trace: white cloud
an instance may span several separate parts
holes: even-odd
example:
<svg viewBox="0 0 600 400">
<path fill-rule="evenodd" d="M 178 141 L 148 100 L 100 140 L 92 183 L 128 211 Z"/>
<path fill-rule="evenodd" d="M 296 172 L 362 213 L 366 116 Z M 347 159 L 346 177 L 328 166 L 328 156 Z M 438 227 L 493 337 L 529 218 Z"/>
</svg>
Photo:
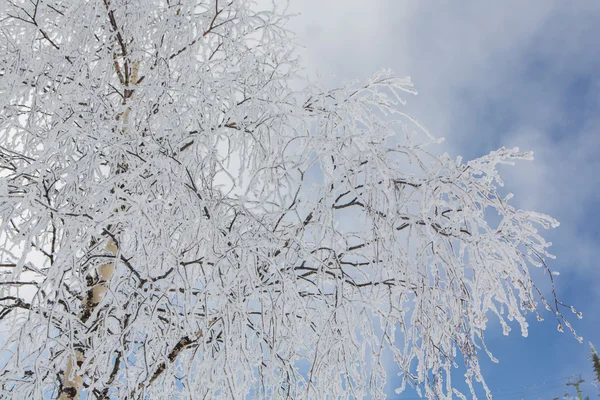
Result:
<svg viewBox="0 0 600 400">
<path fill-rule="evenodd" d="M 559 133 L 557 138 L 551 136 L 552 130 L 565 124 L 564 82 L 548 82 L 537 78 L 536 57 L 551 61 L 554 65 L 538 67 L 552 69 L 548 77 L 589 72 L 590 61 L 582 58 L 583 50 L 594 42 L 594 16 L 600 17 L 600 3 L 593 1 L 565 2 L 539 0 L 524 2 L 514 0 L 502 2 L 465 1 L 460 3 L 445 1 L 434 2 L 375 0 L 304 0 L 292 4 L 292 11 L 302 15 L 292 21 L 291 28 L 298 33 L 300 43 L 307 47 L 302 56 L 309 70 L 317 69 L 326 76 L 334 72 L 338 78 L 328 78 L 329 85 L 353 78 L 363 79 L 382 67 L 390 67 L 400 75 L 411 75 L 420 93 L 419 97 L 410 99 L 407 109 L 436 135 L 446 137 L 445 148 L 454 155 L 479 156 L 501 145 L 515 146 L 536 152 L 536 161 L 521 164 L 506 171 L 506 180 L 515 192 L 517 205 L 558 215 L 563 223 L 562 236 L 582 239 L 575 242 L 579 254 L 589 254 L 588 244 L 577 229 L 577 224 L 589 210 L 573 205 L 585 203 L 598 196 L 598 189 L 588 183 L 595 181 L 595 170 L 600 170 L 595 154 L 600 144 L 594 121 L 568 132 Z"/>
</svg>

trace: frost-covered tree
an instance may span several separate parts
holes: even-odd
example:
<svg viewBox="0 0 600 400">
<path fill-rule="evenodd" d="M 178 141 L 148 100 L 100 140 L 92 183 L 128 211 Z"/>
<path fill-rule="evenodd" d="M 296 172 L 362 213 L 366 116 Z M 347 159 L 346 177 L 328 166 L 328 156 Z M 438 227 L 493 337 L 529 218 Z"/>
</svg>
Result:
<svg viewBox="0 0 600 400">
<path fill-rule="evenodd" d="M 401 93 L 415 93 L 409 80 L 382 70 L 364 82 L 327 90 L 317 83 L 298 84 L 299 69 L 285 16 L 276 10 L 262 10 L 245 0 L 2 0 L 0 24 L 0 393 L 3 398 L 118 399 L 241 398 L 382 398 L 386 375 L 381 356 L 387 351 L 402 371 L 402 390 L 407 382 L 421 388 L 428 397 L 453 395 L 450 372 L 459 356 L 465 363 L 467 383 L 482 380 L 477 356 L 485 350 L 484 331 L 492 313 L 507 334 L 512 320 L 527 334 L 526 312 L 537 312 L 538 301 L 554 312 L 560 327 L 568 326 L 555 295 L 547 302 L 530 278 L 530 266 L 544 267 L 548 245 L 535 229 L 558 225 L 550 216 L 514 209 L 500 193 L 496 165 L 531 158 L 531 154 L 503 148 L 467 163 L 428 151 L 437 140 L 401 110 Z"/>
<path fill-rule="evenodd" d="M 600 357 L 597 352 L 593 344 L 591 342 L 590 344 L 590 351 L 591 349 L 590 359 L 592 362 L 595 377 L 595 381 L 600 383 Z"/>
</svg>

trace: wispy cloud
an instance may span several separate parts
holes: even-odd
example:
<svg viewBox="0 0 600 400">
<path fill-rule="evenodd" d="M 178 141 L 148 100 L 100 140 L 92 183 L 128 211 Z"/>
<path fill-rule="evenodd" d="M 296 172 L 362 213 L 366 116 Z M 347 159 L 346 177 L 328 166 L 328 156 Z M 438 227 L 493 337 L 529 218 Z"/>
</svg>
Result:
<svg viewBox="0 0 600 400">
<path fill-rule="evenodd" d="M 517 205 L 559 215 L 566 226 L 580 222 L 599 195 L 594 171 L 599 170 L 595 155 L 600 143 L 600 134 L 596 129 L 599 117 L 600 81 L 589 81 L 600 65 L 600 56 L 591 50 L 600 32 L 597 22 L 600 17 L 600 4 L 594 1 L 567 3 L 556 1 L 461 2 L 460 6 L 450 1 L 427 3 L 413 1 L 308 0 L 295 4 L 293 11 L 302 13 L 292 24 L 306 50 L 303 55 L 309 68 L 336 75 L 330 82 L 365 77 L 378 68 L 391 66 L 398 74 L 411 75 L 421 96 L 410 100 L 406 109 L 438 136 L 446 136 L 445 149 L 451 153 L 475 157 L 501 146 L 518 146 L 536 153 L 536 162 L 520 164 L 517 169 L 506 171 L 511 190 L 517 191 Z M 573 207 L 575 198 L 580 207 Z"/>
</svg>

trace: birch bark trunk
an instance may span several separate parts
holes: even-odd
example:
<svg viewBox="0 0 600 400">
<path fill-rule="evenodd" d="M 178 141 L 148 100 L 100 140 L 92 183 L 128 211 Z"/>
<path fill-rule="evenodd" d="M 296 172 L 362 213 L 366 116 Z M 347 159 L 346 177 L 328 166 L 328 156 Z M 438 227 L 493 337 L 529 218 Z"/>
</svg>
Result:
<svg viewBox="0 0 600 400">
<path fill-rule="evenodd" d="M 106 250 L 115 258 L 115 262 L 102 264 L 96 269 L 97 276 L 97 280 L 95 284 L 88 289 L 86 296 L 82 305 L 82 310 L 78 316 L 84 325 L 103 299 L 108 289 L 109 283 L 114 273 L 116 258 L 118 250 L 117 245 L 113 239 L 109 238 L 105 247 Z M 84 344 L 80 344 L 74 355 L 69 356 L 63 377 L 63 382 L 58 399 L 61 400 L 74 400 L 79 399 L 84 380 L 84 374 L 81 369 L 86 357 Z M 117 60 L 115 60 L 115 71 L 118 75 L 124 87 L 123 105 L 127 106 L 127 101 L 133 98 L 134 91 L 131 87 L 137 85 L 139 70 L 139 61 L 135 61 L 131 63 L 131 74 L 128 81 L 123 81 L 120 74 L 121 69 Z M 123 124 L 122 133 L 125 135 L 131 109 L 128 105 L 123 112 L 117 116 L 117 120 L 121 120 Z M 127 61 L 123 61 L 127 69 Z M 115 212 L 119 212 L 118 208 Z"/>
<path fill-rule="evenodd" d="M 85 346 L 81 344 L 75 351 L 74 355 L 69 356 L 63 377 L 63 382 L 58 399 L 61 400 L 74 400 L 79 399 L 84 380 L 83 373 L 81 369 L 86 357 L 85 350 Z M 97 269 L 98 279 L 96 284 L 89 288 L 85 299 L 82 305 L 82 310 L 79 317 L 84 324 L 94 312 L 103 299 L 108 289 L 108 285 L 115 269 L 115 262 L 101 264 Z M 108 252 L 116 258 L 118 250 L 117 246 L 113 239 L 109 238 L 105 247 Z"/>
</svg>

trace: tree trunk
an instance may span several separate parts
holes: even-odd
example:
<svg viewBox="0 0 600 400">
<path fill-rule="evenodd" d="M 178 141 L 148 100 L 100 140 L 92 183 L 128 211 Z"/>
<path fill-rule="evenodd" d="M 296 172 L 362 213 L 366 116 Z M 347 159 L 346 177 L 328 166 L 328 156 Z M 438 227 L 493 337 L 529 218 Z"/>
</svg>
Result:
<svg viewBox="0 0 600 400">
<path fill-rule="evenodd" d="M 85 345 L 80 344 L 73 355 L 69 356 L 63 377 L 63 382 L 58 399 L 61 400 L 74 400 L 79 398 L 84 380 L 81 368 L 85 359 Z M 96 284 L 89 288 L 82 305 L 82 309 L 79 315 L 80 320 L 85 323 L 93 313 L 98 305 L 103 299 L 108 287 L 109 282 L 114 272 L 115 266 L 115 262 L 101 264 L 97 269 L 98 278 Z M 116 257 L 119 248 L 111 237 L 104 248 L 109 252 Z"/>
</svg>

